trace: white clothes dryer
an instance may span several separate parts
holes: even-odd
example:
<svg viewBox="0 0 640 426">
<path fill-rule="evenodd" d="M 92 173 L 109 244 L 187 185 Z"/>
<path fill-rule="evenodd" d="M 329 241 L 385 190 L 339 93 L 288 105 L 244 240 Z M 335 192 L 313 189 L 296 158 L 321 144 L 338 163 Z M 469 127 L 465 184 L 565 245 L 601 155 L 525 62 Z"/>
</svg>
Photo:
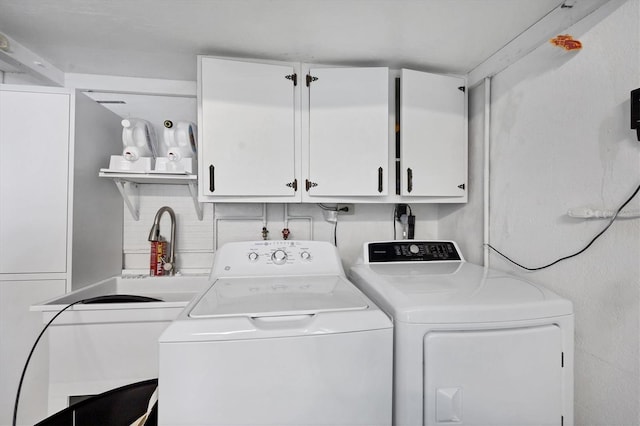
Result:
<svg viewBox="0 0 640 426">
<path fill-rule="evenodd" d="M 191 303 L 159 338 L 159 425 L 253 425 L 363 425 L 391 425 L 393 332 L 391 320 L 346 278 L 337 250 L 330 243 L 313 241 L 258 241 L 226 244 L 216 252 L 210 278 L 212 285 Z"/>
<path fill-rule="evenodd" d="M 531 425 L 573 425 L 573 348 L 574 316 L 571 302 L 540 286 L 515 276 L 467 263 L 454 241 L 398 241 L 365 243 L 363 259 L 351 268 L 349 278 L 394 320 L 394 396 L 393 417 L 395 426 L 442 425 L 514 426 Z"/>
</svg>

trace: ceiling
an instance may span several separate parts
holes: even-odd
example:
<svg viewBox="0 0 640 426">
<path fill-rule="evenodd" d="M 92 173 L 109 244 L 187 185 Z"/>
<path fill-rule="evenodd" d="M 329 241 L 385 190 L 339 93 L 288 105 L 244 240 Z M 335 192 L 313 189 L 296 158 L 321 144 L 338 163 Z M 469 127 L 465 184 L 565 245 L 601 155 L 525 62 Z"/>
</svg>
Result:
<svg viewBox="0 0 640 426">
<path fill-rule="evenodd" d="M 563 4 L 563 0 L 134 0 L 0 0 L 0 32 L 45 60 L 64 73 L 92 74 L 194 81 L 196 77 L 196 55 L 200 54 L 361 66 L 383 65 L 395 68 L 405 67 L 428 71 L 467 74 L 527 29 Z"/>
</svg>

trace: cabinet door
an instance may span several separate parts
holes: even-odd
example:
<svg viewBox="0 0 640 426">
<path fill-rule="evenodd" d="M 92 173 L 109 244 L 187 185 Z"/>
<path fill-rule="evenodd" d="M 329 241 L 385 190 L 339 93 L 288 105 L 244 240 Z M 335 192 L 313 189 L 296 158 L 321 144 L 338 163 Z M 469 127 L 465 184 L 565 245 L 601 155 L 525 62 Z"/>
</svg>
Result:
<svg viewBox="0 0 640 426">
<path fill-rule="evenodd" d="M 562 332 L 556 324 L 533 327 L 486 330 L 470 330 L 432 331 L 426 334 L 424 341 L 424 425 L 462 424 L 467 425 L 562 425 L 562 413 L 563 389 L 572 384 L 563 382 L 562 350 Z"/>
<path fill-rule="evenodd" d="M 311 196 L 378 196 L 387 194 L 388 144 L 389 73 L 387 68 L 317 68 L 310 70 L 310 75 L 318 80 L 310 82 L 309 95 L 309 123 L 308 178 L 310 185 L 307 193 Z"/>
<path fill-rule="evenodd" d="M 465 80 L 461 78 L 419 72 L 403 69 L 401 73 L 401 92 L 400 127 L 401 149 L 401 196 L 464 196 L 466 187 L 467 156 L 466 93 L 458 88 L 465 86 Z"/>
<path fill-rule="evenodd" d="M 43 316 L 41 312 L 29 311 L 30 306 L 61 295 L 65 293 L 65 280 L 15 281 L 0 281 L 0 384 L 0 425 L 10 425 L 18 385 L 23 367 L 32 346 L 43 326 Z M 19 424 L 35 424 L 47 416 L 47 399 L 49 379 L 49 363 L 47 347 L 47 334 L 45 340 L 40 342 L 30 361 L 21 393 L 17 422 Z"/>
<path fill-rule="evenodd" d="M 66 272 L 67 238 L 67 214 L 69 155 L 70 94 L 0 90 L 0 273 L 45 273 Z"/>
<path fill-rule="evenodd" d="M 295 123 L 296 117 L 295 87 L 292 80 L 286 77 L 295 73 L 294 66 L 255 63 L 213 58 L 201 58 L 200 91 L 200 181 L 201 193 L 205 196 L 295 196 L 296 192 L 293 183 L 296 177 Z"/>
</svg>

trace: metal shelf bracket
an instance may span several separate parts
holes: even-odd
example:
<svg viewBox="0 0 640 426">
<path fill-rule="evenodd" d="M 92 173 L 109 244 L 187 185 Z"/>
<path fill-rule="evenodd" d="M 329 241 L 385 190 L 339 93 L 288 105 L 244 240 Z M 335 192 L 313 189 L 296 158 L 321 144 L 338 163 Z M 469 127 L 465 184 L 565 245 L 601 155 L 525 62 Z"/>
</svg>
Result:
<svg viewBox="0 0 640 426">
<path fill-rule="evenodd" d="M 138 184 L 133 182 L 128 181 L 121 179 L 115 178 L 114 181 L 115 184 L 121 194 L 126 205 L 134 220 L 137 221 L 139 220 L 139 195 Z"/>
<path fill-rule="evenodd" d="M 192 198 L 198 219 L 201 221 L 203 220 L 203 208 L 202 204 L 198 200 L 198 192 L 197 181 L 189 181 L 188 184 L 189 191 Z"/>
</svg>

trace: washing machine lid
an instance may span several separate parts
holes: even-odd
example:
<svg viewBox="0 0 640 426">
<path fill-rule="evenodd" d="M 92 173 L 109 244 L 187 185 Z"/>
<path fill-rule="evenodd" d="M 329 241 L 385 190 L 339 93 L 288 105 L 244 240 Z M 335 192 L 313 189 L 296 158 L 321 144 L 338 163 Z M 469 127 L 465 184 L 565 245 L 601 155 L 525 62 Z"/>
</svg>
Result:
<svg viewBox="0 0 640 426">
<path fill-rule="evenodd" d="M 356 311 L 368 309 L 369 303 L 361 292 L 342 276 L 270 276 L 268 277 L 255 277 L 221 278 L 217 280 L 190 311 L 189 318 L 212 318 L 240 316 L 245 317 L 254 317 L 305 315 L 336 311 Z"/>
<path fill-rule="evenodd" d="M 343 276 L 302 276 L 232 277 L 220 278 L 201 296 L 195 299 L 165 330 L 159 338 L 161 344 L 193 342 L 213 342 L 284 338 L 310 338 L 335 334 L 367 332 L 392 333 L 393 324 L 387 315 L 370 301 L 364 294 Z"/>
<path fill-rule="evenodd" d="M 572 303 L 549 290 L 516 276 L 460 261 L 447 263 L 357 264 L 350 270 L 350 278 L 359 287 L 382 309 L 397 321 L 409 323 L 431 324 L 436 323 L 469 323 L 514 321 L 546 318 L 572 314 Z"/>
</svg>

